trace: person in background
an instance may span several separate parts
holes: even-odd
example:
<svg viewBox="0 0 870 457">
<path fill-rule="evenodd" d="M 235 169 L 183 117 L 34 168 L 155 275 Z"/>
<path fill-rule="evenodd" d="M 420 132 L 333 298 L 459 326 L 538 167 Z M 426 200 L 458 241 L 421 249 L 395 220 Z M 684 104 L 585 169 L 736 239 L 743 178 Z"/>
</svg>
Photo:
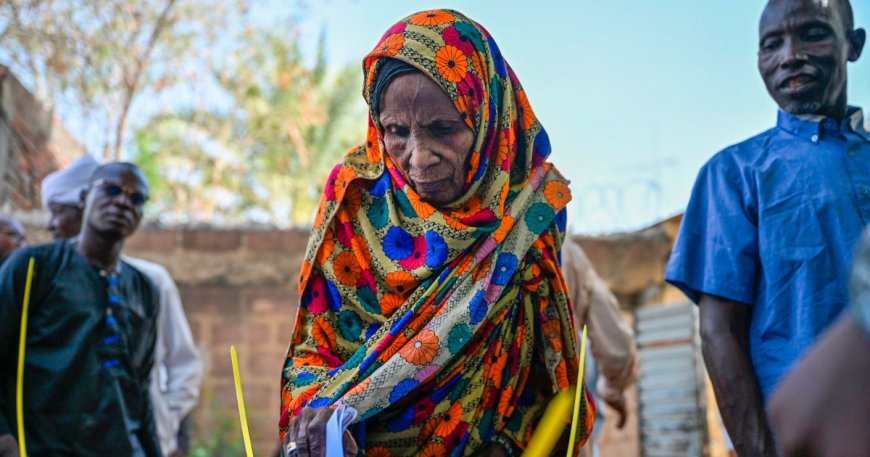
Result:
<svg viewBox="0 0 870 457">
<path fill-rule="evenodd" d="M 26 234 L 23 226 L 16 220 L 10 216 L 0 215 L 0 267 L 13 251 L 26 246 Z"/>
<path fill-rule="evenodd" d="M 865 30 L 855 27 L 849 0 L 769 0 L 759 22 L 758 69 L 770 95 L 780 108 L 776 127 L 717 153 L 700 171 L 667 268 L 666 279 L 699 305 L 702 348 L 721 414 L 739 456 L 774 456 L 776 452 L 764 405 L 784 375 L 846 307 L 848 300 L 847 284 L 853 252 L 865 225 L 870 221 L 870 134 L 865 130 L 862 110 L 847 103 L 847 65 L 859 59 L 866 39 Z"/>
<path fill-rule="evenodd" d="M 123 260 L 144 274 L 152 281 L 159 291 L 160 305 L 157 330 L 158 334 L 154 367 L 150 388 L 156 426 L 163 454 L 168 455 L 175 450 L 180 423 L 192 410 L 198 398 L 202 372 L 201 361 L 185 314 L 177 287 L 167 270 L 158 264 L 137 258 L 122 256 Z M 48 227 L 55 239 L 71 239 L 78 235 L 81 228 L 82 214 L 81 205 L 74 200 L 74 196 L 80 195 L 86 187 L 90 176 L 99 165 L 91 156 L 82 156 L 65 169 L 59 170 L 46 177 L 42 184 L 42 204 L 51 211 Z"/>
<path fill-rule="evenodd" d="M 799 457 L 870 456 L 870 389 L 870 277 L 870 231 L 865 231 L 851 276 L 850 291 L 851 311 L 825 333 L 775 391 L 767 409 L 782 457 Z"/>
<path fill-rule="evenodd" d="M 81 234 L 73 240 L 63 240 L 19 250 L 0 268 L 0 457 L 19 456 L 17 437 L 24 433 L 29 454 L 36 456 L 56 455 L 157 457 L 161 455 L 148 392 L 157 333 L 158 297 L 156 289 L 146 277 L 119 257 L 125 240 L 138 228 L 149 188 L 141 171 L 131 163 L 114 163 L 96 169 L 83 196 L 84 210 Z M 19 430 L 16 418 L 16 400 L 20 325 L 30 259 L 34 260 L 24 360 L 23 430 Z"/>
<path fill-rule="evenodd" d="M 562 268 L 575 315 L 578 329 L 582 329 L 584 324 L 588 325 L 589 348 L 599 375 L 595 388 L 595 394 L 618 413 L 616 427 L 621 429 L 625 424 L 628 412 L 624 393 L 637 379 L 639 366 L 633 332 L 628 323 L 624 321 L 616 298 L 597 274 L 588 258 L 578 243 L 567 235 L 562 247 Z M 593 455 L 591 447 L 595 442 L 589 442 L 581 455 Z M 596 421 L 596 430 L 600 432 L 603 421 Z"/>
</svg>

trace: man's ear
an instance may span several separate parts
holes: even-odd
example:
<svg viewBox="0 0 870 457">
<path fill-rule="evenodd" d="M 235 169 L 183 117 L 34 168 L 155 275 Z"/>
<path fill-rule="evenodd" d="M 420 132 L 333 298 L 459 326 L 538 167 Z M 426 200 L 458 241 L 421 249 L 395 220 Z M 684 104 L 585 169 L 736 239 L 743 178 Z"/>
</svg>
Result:
<svg viewBox="0 0 870 457">
<path fill-rule="evenodd" d="M 862 28 L 858 28 L 853 31 L 848 33 L 847 38 L 850 44 L 848 59 L 851 63 L 857 61 L 861 54 L 866 41 L 866 31 Z"/>
<path fill-rule="evenodd" d="M 87 198 L 89 190 L 88 189 L 84 189 L 80 192 L 79 201 L 79 207 L 83 210 L 85 207 L 85 205 Z"/>
</svg>

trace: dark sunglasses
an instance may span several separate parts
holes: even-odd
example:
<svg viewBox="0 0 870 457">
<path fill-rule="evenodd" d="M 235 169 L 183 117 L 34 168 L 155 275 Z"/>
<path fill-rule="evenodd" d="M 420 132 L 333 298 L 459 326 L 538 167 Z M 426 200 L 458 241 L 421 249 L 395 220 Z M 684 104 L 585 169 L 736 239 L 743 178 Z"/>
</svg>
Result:
<svg viewBox="0 0 870 457">
<path fill-rule="evenodd" d="M 106 195 L 111 198 L 117 197 L 123 193 L 134 206 L 141 206 L 148 201 L 149 196 L 133 188 L 121 185 L 102 179 L 98 179 L 92 183 L 92 187 L 101 187 Z"/>
</svg>

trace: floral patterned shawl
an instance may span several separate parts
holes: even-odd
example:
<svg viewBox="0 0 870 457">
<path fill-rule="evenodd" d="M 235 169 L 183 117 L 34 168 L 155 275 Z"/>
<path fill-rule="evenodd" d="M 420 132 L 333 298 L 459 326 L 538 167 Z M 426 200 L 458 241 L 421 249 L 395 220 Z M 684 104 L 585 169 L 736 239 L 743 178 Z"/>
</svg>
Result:
<svg viewBox="0 0 870 457">
<path fill-rule="evenodd" d="M 475 135 L 464 195 L 447 207 L 437 208 L 421 200 L 393 159 L 385 154 L 374 107 L 370 111 L 367 142 L 349 152 L 329 176 L 303 263 L 299 287 L 301 303 L 282 378 L 281 435 L 303 406 L 349 405 L 359 410 L 365 437 L 360 444 L 367 455 L 471 455 L 498 434 L 524 448 L 551 397 L 576 382 L 578 349 L 559 259 L 569 193 L 567 182 L 547 160 L 551 145 L 518 80 L 485 28 L 454 10 L 432 10 L 411 15 L 389 29 L 364 61 L 364 96 L 369 103 L 384 58 L 399 59 L 419 69 L 445 89 Z M 584 398 L 579 437 L 585 437 L 591 429 L 594 413 Z"/>
</svg>

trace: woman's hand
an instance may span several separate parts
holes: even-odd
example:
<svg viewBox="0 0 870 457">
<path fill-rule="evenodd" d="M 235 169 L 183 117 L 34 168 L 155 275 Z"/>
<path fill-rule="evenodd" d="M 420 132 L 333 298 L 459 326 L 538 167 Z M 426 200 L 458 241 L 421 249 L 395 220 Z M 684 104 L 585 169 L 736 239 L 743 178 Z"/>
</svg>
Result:
<svg viewBox="0 0 870 457">
<path fill-rule="evenodd" d="M 283 445 L 283 457 L 286 457 L 288 448 L 295 447 L 294 457 L 326 457 L 326 425 L 333 412 L 331 408 L 311 408 L 305 407 L 297 417 L 290 421 Z M 344 451 L 345 457 L 356 457 L 358 450 L 357 445 L 349 432 L 345 432 L 343 440 Z"/>
</svg>

